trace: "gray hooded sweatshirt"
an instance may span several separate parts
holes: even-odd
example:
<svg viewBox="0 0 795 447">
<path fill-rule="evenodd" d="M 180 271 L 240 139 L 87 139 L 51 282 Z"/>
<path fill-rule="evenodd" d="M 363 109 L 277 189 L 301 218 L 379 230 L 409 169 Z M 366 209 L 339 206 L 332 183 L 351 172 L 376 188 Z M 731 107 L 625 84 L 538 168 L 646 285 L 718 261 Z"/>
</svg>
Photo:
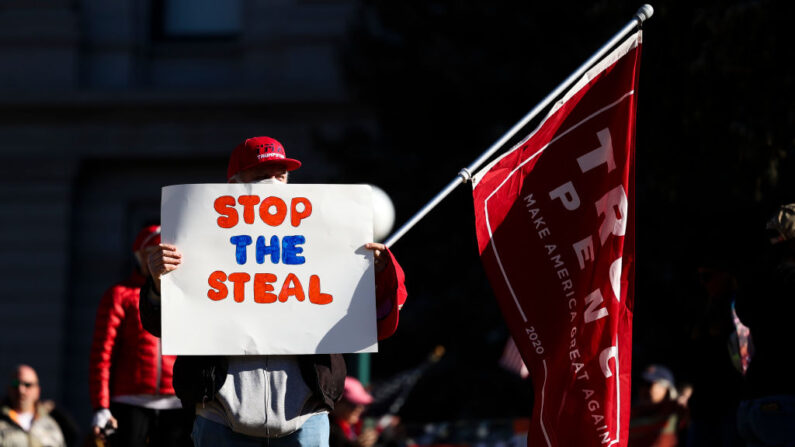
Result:
<svg viewBox="0 0 795 447">
<path fill-rule="evenodd" d="M 319 400 L 315 398 L 302 377 L 298 361 L 295 356 L 236 356 L 228 357 L 229 366 L 225 382 L 212 401 L 203 405 L 198 403 L 196 415 L 226 426 L 236 432 L 255 437 L 280 437 L 288 435 L 298 430 L 306 420 L 315 415 L 329 412 Z"/>
</svg>

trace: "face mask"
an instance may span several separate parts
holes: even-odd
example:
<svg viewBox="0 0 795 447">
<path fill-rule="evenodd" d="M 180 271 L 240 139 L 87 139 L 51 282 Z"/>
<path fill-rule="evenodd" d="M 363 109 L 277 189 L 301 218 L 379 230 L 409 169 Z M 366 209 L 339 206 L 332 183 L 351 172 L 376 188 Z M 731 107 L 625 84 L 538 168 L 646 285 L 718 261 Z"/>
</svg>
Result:
<svg viewBox="0 0 795 447">
<path fill-rule="evenodd" d="M 282 184 L 284 183 L 280 181 L 275 178 L 268 178 L 266 179 L 255 181 L 249 183 L 258 184 Z"/>
</svg>

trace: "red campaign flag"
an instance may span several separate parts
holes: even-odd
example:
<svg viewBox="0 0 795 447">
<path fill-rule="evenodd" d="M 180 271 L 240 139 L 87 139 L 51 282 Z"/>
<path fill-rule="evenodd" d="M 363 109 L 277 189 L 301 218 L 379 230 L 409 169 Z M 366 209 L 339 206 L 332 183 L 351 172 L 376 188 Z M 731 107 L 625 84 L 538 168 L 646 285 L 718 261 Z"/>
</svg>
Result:
<svg viewBox="0 0 795 447">
<path fill-rule="evenodd" d="M 484 266 L 511 333 L 530 372 L 536 396 L 528 437 L 529 446 L 626 446 L 630 412 L 631 333 L 633 306 L 635 209 L 634 196 L 636 91 L 640 58 L 641 34 L 639 30 L 593 67 L 564 95 L 534 132 L 475 176 L 473 193 L 479 248 Z"/>
</svg>

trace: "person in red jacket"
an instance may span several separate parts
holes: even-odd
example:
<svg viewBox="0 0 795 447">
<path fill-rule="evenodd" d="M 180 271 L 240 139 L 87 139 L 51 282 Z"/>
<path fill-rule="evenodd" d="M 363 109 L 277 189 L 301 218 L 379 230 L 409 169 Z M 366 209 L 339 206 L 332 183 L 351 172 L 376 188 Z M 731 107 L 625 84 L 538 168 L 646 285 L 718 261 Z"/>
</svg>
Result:
<svg viewBox="0 0 795 447">
<path fill-rule="evenodd" d="M 98 306 L 90 358 L 90 400 L 95 411 L 92 423 L 93 433 L 98 438 L 105 439 L 108 434 L 116 432 L 111 438 L 114 446 L 169 445 L 191 445 L 190 436 L 193 409 L 189 412 L 183 411 L 172 386 L 172 372 L 175 356 L 162 356 L 159 340 L 143 329 L 139 315 L 139 293 L 149 273 L 146 261 L 147 257 L 160 243 L 160 226 L 152 225 L 143 228 L 136 237 L 132 247 L 138 266 L 127 279 L 113 286 L 105 292 Z"/>
</svg>

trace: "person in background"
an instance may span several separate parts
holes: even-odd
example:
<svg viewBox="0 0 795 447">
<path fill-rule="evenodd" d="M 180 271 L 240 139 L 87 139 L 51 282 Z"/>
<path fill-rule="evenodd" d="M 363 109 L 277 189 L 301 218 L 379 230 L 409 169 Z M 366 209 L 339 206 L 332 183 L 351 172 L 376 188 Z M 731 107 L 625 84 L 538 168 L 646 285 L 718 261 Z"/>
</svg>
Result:
<svg viewBox="0 0 795 447">
<path fill-rule="evenodd" d="M 737 342 L 738 326 L 734 316 L 734 311 L 738 287 L 736 268 L 731 251 L 731 245 L 718 237 L 703 241 L 703 250 L 697 272 L 702 292 L 702 309 L 692 327 L 689 343 L 685 351 L 688 357 L 685 372 L 693 388 L 688 407 L 690 416 L 687 437 L 687 446 L 740 447 L 744 445 L 737 430 L 736 413 L 741 396 L 743 383 L 742 370 L 737 364 L 739 348 Z"/>
<path fill-rule="evenodd" d="M 0 416 L 0 447 L 31 447 L 35 446 L 50 447 L 61 447 L 65 445 L 63 435 L 56 421 L 50 417 L 46 410 L 40 403 L 40 388 L 37 373 L 33 368 L 27 365 L 20 365 L 14 369 L 9 385 L 6 398 L 2 401 Z"/>
<path fill-rule="evenodd" d="M 40 400 L 40 407 L 47 412 L 50 417 L 57 423 L 63 436 L 66 447 L 74 447 L 79 446 L 83 435 L 79 424 L 68 410 L 51 399 Z"/>
<path fill-rule="evenodd" d="M 92 422 L 93 433 L 96 438 L 104 440 L 111 431 L 117 431 L 112 437 L 113 446 L 172 445 L 191 445 L 190 432 L 192 421 L 192 412 L 183 411 L 172 386 L 172 370 L 175 357 L 161 355 L 159 339 L 144 331 L 139 316 L 139 294 L 148 274 L 147 257 L 160 244 L 160 226 L 150 225 L 140 230 L 132 246 L 132 251 L 136 260 L 136 268 L 126 280 L 116 284 L 106 291 L 98 306 L 90 358 L 90 400 L 95 412 Z"/>
<path fill-rule="evenodd" d="M 666 367 L 659 365 L 649 365 L 643 373 L 638 388 L 638 395 L 632 406 L 630 422 L 629 445 L 636 447 L 672 447 L 677 445 L 679 426 L 684 407 L 678 399 L 678 393 L 675 385 L 673 373 Z"/>
<path fill-rule="evenodd" d="M 334 410 L 330 415 L 331 425 L 329 446 L 334 447 L 372 447 L 378 438 L 378 433 L 374 427 L 363 427 L 362 415 L 368 405 L 373 402 L 373 397 L 367 392 L 359 381 L 352 377 L 346 377 L 342 399 L 336 405 Z"/>
<path fill-rule="evenodd" d="M 767 224 L 769 243 L 766 259 L 757 266 L 762 270 L 755 273 L 750 284 L 744 285 L 739 296 L 736 311 L 740 320 L 749 326 L 755 348 L 745 377 L 745 392 L 737 413 L 738 429 L 749 446 L 795 446 L 795 382 L 790 368 L 785 366 L 791 356 L 795 339 L 792 330 L 792 318 L 795 313 L 795 202 L 779 207 Z"/>
</svg>

